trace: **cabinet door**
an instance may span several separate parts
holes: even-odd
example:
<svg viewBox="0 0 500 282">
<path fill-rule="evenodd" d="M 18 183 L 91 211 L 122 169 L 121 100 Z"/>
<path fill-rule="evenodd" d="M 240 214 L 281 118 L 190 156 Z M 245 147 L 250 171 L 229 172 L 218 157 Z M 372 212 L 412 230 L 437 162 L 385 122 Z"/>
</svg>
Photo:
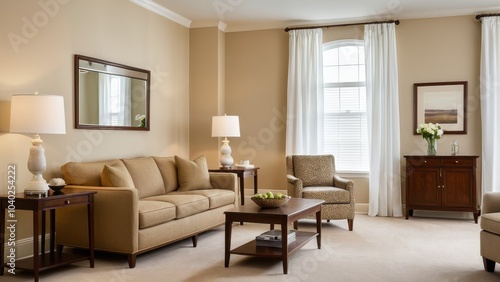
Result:
<svg viewBox="0 0 500 282">
<path fill-rule="evenodd" d="M 452 207 L 459 208 L 474 207 L 473 201 L 474 197 L 472 189 L 473 185 L 473 172 L 471 169 L 463 168 L 443 168 L 443 178 L 442 199 L 442 203 L 443 207 Z"/>
<path fill-rule="evenodd" d="M 410 170 L 410 177 L 408 178 L 410 182 L 408 188 L 408 203 L 410 206 L 433 207 L 441 207 L 441 194 L 438 188 L 440 185 L 440 181 L 439 168 L 432 168 L 420 167 Z"/>
</svg>

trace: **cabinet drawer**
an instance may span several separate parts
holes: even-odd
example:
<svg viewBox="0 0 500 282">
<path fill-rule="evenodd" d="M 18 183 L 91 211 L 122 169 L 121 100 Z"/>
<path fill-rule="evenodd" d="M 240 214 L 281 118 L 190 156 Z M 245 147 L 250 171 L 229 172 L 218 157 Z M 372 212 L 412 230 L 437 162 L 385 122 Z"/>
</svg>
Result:
<svg viewBox="0 0 500 282">
<path fill-rule="evenodd" d="M 55 199 L 45 202 L 44 207 L 47 208 L 60 207 L 70 205 L 80 204 L 84 204 L 88 203 L 88 196 L 84 195 L 86 196 L 79 197 L 75 197 L 63 199 Z"/>
<path fill-rule="evenodd" d="M 417 167 L 430 167 L 441 166 L 441 158 L 427 158 L 423 157 L 419 158 L 418 157 L 414 157 L 412 158 L 408 158 L 407 160 L 407 164 L 408 166 Z"/>
<path fill-rule="evenodd" d="M 443 160 L 443 166 L 464 167 L 469 167 L 473 166 L 473 159 L 467 158 L 446 158 L 444 159 Z"/>
</svg>

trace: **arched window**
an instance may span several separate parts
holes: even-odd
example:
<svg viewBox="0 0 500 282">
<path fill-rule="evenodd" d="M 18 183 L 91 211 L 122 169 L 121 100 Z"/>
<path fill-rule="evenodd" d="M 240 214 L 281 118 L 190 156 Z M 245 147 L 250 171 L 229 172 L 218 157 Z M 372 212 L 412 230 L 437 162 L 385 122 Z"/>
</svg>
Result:
<svg viewBox="0 0 500 282">
<path fill-rule="evenodd" d="M 368 137 L 367 129 L 366 94 L 366 85 L 364 45 L 363 40 L 341 40 L 323 43 L 324 118 L 324 152 L 335 156 L 336 167 L 338 171 L 349 173 L 365 173 L 369 171 Z"/>
</svg>

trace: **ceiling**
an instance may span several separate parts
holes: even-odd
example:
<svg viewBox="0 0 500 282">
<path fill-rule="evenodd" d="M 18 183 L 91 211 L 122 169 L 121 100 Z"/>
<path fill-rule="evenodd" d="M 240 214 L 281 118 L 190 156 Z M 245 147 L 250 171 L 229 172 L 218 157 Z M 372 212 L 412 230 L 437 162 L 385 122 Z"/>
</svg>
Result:
<svg viewBox="0 0 500 282">
<path fill-rule="evenodd" d="M 472 15 L 486 13 L 500 12 L 500 0 L 495 0 L 129 0 L 133 2 L 145 2 L 152 6 L 177 19 L 172 19 L 190 28 L 216 26 L 226 31 L 235 31 L 280 28 L 299 25 L 349 23 L 361 21 L 372 21 L 394 19 L 422 18 L 465 15 Z"/>
</svg>

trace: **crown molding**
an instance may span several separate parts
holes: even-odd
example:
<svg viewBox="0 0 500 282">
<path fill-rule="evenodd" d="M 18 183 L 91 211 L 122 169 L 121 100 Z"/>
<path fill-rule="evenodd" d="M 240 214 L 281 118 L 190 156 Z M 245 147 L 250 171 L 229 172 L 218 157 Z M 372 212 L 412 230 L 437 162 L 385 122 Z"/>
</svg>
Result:
<svg viewBox="0 0 500 282">
<path fill-rule="evenodd" d="M 190 28 L 192 21 L 162 6 L 151 0 L 128 0 L 144 8 L 162 16 L 188 28 Z"/>
</svg>

